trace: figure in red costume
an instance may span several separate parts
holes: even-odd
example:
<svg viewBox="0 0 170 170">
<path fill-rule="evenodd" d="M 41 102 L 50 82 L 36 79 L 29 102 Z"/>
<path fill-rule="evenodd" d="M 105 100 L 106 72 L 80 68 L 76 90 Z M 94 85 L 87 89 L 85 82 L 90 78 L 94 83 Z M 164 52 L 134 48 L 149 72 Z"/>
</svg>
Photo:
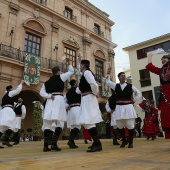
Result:
<svg viewBox="0 0 170 170">
<path fill-rule="evenodd" d="M 156 129 L 155 130 L 155 125 L 156 115 L 158 115 L 158 109 L 153 106 L 150 102 L 149 100 L 144 100 L 143 102 L 138 105 L 145 111 L 145 113 L 144 124 L 142 132 L 143 132 L 143 136 L 146 136 L 148 141 L 151 136 L 152 140 L 154 140 L 157 134 L 155 131 Z"/>
<path fill-rule="evenodd" d="M 170 55 L 165 55 L 161 58 L 162 64 L 163 64 L 161 68 L 159 68 L 153 65 L 152 62 L 152 56 L 151 54 L 148 58 L 148 65 L 145 67 L 150 71 L 158 75 L 159 75 L 160 79 L 161 87 L 161 91 L 159 101 L 159 108 L 161 111 L 161 116 L 160 114 L 161 120 L 161 122 L 162 128 L 165 133 L 165 138 L 168 139 L 170 138 L 170 103 Z"/>
</svg>

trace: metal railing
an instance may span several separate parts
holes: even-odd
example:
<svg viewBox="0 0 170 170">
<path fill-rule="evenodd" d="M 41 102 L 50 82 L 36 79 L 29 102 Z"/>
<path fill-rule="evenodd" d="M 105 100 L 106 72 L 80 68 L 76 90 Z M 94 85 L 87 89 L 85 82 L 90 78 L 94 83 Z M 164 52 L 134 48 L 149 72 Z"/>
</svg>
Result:
<svg viewBox="0 0 170 170">
<path fill-rule="evenodd" d="M 1 43 L 0 46 L 0 58 L 1 56 L 12 59 L 17 61 L 24 62 L 26 54 L 30 54 L 29 53 L 21 51 L 22 50 L 9 46 L 5 45 Z M 55 66 L 59 66 L 62 72 L 65 72 L 67 69 L 67 65 L 64 63 L 58 62 L 58 61 L 46 58 L 43 58 L 41 57 L 41 67 L 46 69 L 50 69 Z M 40 56 L 36 56 L 39 57 L 40 57 Z"/>
<path fill-rule="evenodd" d="M 99 29 L 95 27 L 93 28 L 95 33 L 103 37 L 104 37 L 104 32 L 103 32 Z"/>
<path fill-rule="evenodd" d="M 64 10 L 63 13 L 65 17 L 75 22 L 77 22 L 77 17 L 73 15 L 70 11 Z"/>
</svg>

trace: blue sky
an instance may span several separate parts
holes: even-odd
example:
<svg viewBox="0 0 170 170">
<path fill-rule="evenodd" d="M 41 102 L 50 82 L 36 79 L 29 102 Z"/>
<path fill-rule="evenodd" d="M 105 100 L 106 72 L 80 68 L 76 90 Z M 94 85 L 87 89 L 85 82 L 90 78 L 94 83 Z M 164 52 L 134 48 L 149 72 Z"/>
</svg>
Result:
<svg viewBox="0 0 170 170">
<path fill-rule="evenodd" d="M 129 67 L 129 60 L 128 56 L 122 49 L 122 48 L 156 37 L 170 32 L 170 0 L 89 0 L 89 2 L 93 4 L 110 15 L 110 19 L 116 23 L 112 28 L 112 41 L 118 45 L 118 46 L 115 50 L 116 53 L 115 58 L 116 73 L 120 72 L 123 67 Z"/>
</svg>

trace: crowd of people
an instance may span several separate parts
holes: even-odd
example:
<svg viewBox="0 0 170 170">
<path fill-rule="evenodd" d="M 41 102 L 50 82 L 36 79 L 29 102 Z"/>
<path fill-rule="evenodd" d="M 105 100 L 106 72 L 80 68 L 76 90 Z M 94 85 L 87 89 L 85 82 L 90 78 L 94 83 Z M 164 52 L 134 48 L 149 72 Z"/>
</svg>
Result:
<svg viewBox="0 0 170 170">
<path fill-rule="evenodd" d="M 77 149 L 78 147 L 74 141 L 80 130 L 83 125 L 85 137 L 85 143 L 88 143 L 87 138 L 93 141 L 92 145 L 88 147 L 87 152 L 94 152 L 102 150 L 102 144 L 97 131 L 96 124 L 103 121 L 99 107 L 98 100 L 99 87 L 95 80 L 95 77 L 93 73 L 90 69 L 90 62 L 87 60 L 82 60 L 79 56 L 79 69 L 81 76 L 79 84 L 77 84 L 76 80 L 70 80 L 71 89 L 67 91 L 65 95 L 63 94 L 64 88 L 64 82 L 70 79 L 74 72 L 72 65 L 70 65 L 70 61 L 67 57 L 66 61 L 68 65 L 68 70 L 66 73 L 62 73 L 59 67 L 53 67 L 52 72 L 53 76 L 43 84 L 39 94 L 45 99 L 42 110 L 43 120 L 42 130 L 44 135 L 44 143 L 43 150 L 44 152 L 55 151 L 61 151 L 61 149 L 58 145 L 58 139 L 64 127 L 64 122 L 67 122 L 67 127 L 70 128 L 70 136 L 67 144 L 70 148 Z M 151 104 L 149 100 L 143 100 L 141 93 L 136 87 L 127 81 L 125 73 L 121 71 L 118 75 L 119 83 L 112 82 L 110 79 L 111 68 L 108 68 L 106 78 L 106 83 L 111 89 L 113 93 L 106 104 L 107 118 L 107 129 L 109 129 L 113 136 L 113 145 L 120 145 L 120 149 L 128 146 L 128 148 L 134 148 L 133 140 L 136 131 L 139 137 L 141 137 L 141 124 L 142 120 L 138 117 L 133 106 L 136 102 L 140 103 L 139 105 L 145 112 L 144 125 L 142 130 L 143 134 L 147 139 L 152 138 L 153 141 L 160 131 L 159 126 L 158 113 L 158 109 Z M 0 137 L 4 134 L 2 141 L 2 144 L 9 147 L 14 146 L 9 143 L 9 137 L 13 132 L 16 139 L 15 143 L 18 144 L 19 135 L 18 131 L 21 127 L 21 120 L 25 118 L 26 113 L 26 109 L 23 103 L 23 98 L 20 96 L 17 103 L 14 102 L 14 96 L 18 95 L 21 92 L 24 81 L 22 80 L 19 86 L 14 91 L 12 86 L 6 86 L 6 92 L 2 99 L 2 108 L 0 111 Z M 160 80 L 162 87 L 160 100 L 161 120 L 162 129 L 165 133 L 165 138 L 170 138 L 170 119 L 169 115 L 170 105 L 170 85 L 169 87 L 170 79 L 170 55 L 166 55 L 162 57 L 162 68 L 155 67 L 151 62 L 151 57 L 149 57 L 149 62 L 146 68 L 160 76 Z M 119 144 L 118 139 L 121 139 L 122 143 Z M 4 148 L 2 145 L 0 148 Z"/>
</svg>

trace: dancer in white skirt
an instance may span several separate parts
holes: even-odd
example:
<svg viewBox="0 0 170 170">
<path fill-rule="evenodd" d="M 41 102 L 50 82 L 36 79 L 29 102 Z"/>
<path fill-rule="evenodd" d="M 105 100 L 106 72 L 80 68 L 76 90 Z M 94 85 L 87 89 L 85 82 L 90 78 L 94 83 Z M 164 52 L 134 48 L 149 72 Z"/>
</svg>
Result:
<svg viewBox="0 0 170 170">
<path fill-rule="evenodd" d="M 99 107 L 97 99 L 98 91 L 99 93 L 98 85 L 95 80 L 94 75 L 89 69 L 90 63 L 88 60 L 81 60 L 80 66 L 80 70 L 82 74 L 80 81 L 79 86 L 76 90 L 77 93 L 81 93 L 82 95 L 80 111 L 79 124 L 82 124 L 88 131 L 93 139 L 94 142 L 93 143 L 89 150 L 86 151 L 89 152 L 93 152 L 100 151 L 102 150 L 102 146 L 100 141 L 98 135 L 97 129 L 95 124 L 103 121 L 101 117 L 101 113 Z"/>
<path fill-rule="evenodd" d="M 76 80 L 74 80 L 74 79 L 70 81 L 71 89 L 67 92 L 65 97 L 66 109 L 68 110 L 67 119 L 67 127 L 71 129 L 70 134 L 70 138 L 67 144 L 71 148 L 78 148 L 77 144 L 76 146 L 74 140 L 78 134 L 80 130 L 81 126 L 78 122 L 78 120 L 80 116 L 80 109 L 81 99 L 81 95 L 76 93 L 76 89 L 77 85 Z"/>
<path fill-rule="evenodd" d="M 0 138 L 5 131 L 6 131 L 6 133 L 3 139 L 3 144 L 8 146 L 9 147 L 14 146 L 9 143 L 9 138 L 13 131 L 10 129 L 13 129 L 17 127 L 16 120 L 15 122 L 16 118 L 15 113 L 13 109 L 14 109 L 14 101 L 13 97 L 17 95 L 21 92 L 22 88 L 22 84 L 24 83 L 24 80 L 21 80 L 21 82 L 19 86 L 14 90 L 13 91 L 13 87 L 11 85 L 6 87 L 7 92 L 6 93 L 2 99 L 2 110 L 0 110 Z"/>
<path fill-rule="evenodd" d="M 120 145 L 117 140 L 118 130 L 116 122 L 114 113 L 116 106 L 116 97 L 115 93 L 111 88 L 112 92 L 112 95 L 108 100 L 105 106 L 106 112 L 111 114 L 111 126 L 112 126 L 114 130 L 113 135 L 113 145 Z"/>
<path fill-rule="evenodd" d="M 44 152 L 46 152 L 52 150 L 58 151 L 62 150 L 57 146 L 57 141 L 62 130 L 64 126 L 64 121 L 68 120 L 67 119 L 66 111 L 65 106 L 63 94 L 64 86 L 64 82 L 69 79 L 74 72 L 72 65 L 69 65 L 68 68 L 68 72 L 61 74 L 60 68 L 58 67 L 56 67 L 52 68 L 52 71 L 53 75 L 49 80 L 44 83 L 40 91 L 40 94 L 42 97 L 47 99 L 45 106 L 44 113 L 43 121 L 44 135 L 44 149 L 43 147 Z M 54 126 L 56 127 L 52 138 L 52 142 L 51 149 L 48 148 L 49 141 L 48 139 L 50 135 L 50 131 L 53 130 Z M 69 63 L 69 59 L 67 59 L 68 64 Z"/>
<path fill-rule="evenodd" d="M 14 111 L 16 115 L 15 121 L 16 123 L 16 128 L 10 130 L 13 130 L 14 134 L 13 136 L 14 142 L 13 146 L 14 145 L 20 144 L 19 143 L 20 139 L 20 135 L 18 131 L 21 129 L 21 120 L 23 120 L 25 118 L 26 114 L 26 108 L 24 104 L 23 103 L 23 99 L 21 96 L 18 98 L 18 102 L 16 103 L 14 103 Z"/>
<path fill-rule="evenodd" d="M 108 70 L 106 81 L 107 85 L 114 90 L 115 90 L 116 96 L 116 108 L 114 112 L 116 123 L 122 138 L 122 143 L 120 147 L 123 148 L 127 144 L 127 140 L 126 140 L 124 127 L 127 127 L 129 131 L 129 143 L 128 148 L 133 148 L 133 141 L 134 127 L 136 115 L 136 113 L 133 106 L 134 102 L 139 101 L 137 100 L 142 100 L 142 96 L 139 90 L 131 84 L 126 83 L 126 77 L 124 72 L 120 72 L 118 75 L 118 76 L 120 83 L 117 83 L 117 84 L 111 81 L 110 80 L 110 76 L 109 76 L 111 69 L 110 67 Z M 133 98 L 133 94 L 134 92 L 134 96 Z"/>
</svg>

